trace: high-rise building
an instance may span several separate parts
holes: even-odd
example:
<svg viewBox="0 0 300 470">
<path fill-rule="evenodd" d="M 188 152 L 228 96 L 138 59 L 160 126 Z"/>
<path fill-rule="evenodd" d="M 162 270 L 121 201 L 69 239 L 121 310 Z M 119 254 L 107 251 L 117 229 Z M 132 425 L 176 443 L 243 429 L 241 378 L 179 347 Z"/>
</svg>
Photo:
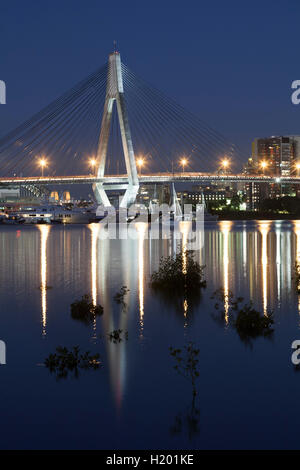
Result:
<svg viewBox="0 0 300 470">
<path fill-rule="evenodd" d="M 274 136 L 262 138 L 256 138 L 252 143 L 252 154 L 244 168 L 244 174 L 263 174 L 277 177 L 294 175 L 298 170 L 296 164 L 300 162 L 300 135 L 292 135 L 290 136 Z M 247 209 L 258 209 L 262 200 L 268 197 L 278 197 L 295 194 L 295 189 L 291 185 L 276 183 L 270 185 L 265 183 L 248 183 L 245 187 L 247 198 Z"/>
<path fill-rule="evenodd" d="M 263 138 L 256 138 L 252 144 L 252 160 L 258 171 L 263 169 L 263 173 L 274 176 L 290 176 L 295 170 L 295 164 L 298 159 L 300 159 L 300 136 L 274 136 Z"/>
<path fill-rule="evenodd" d="M 262 201 L 267 198 L 270 197 L 270 191 L 269 184 L 267 183 L 249 182 L 245 184 L 246 204 L 247 211 L 248 210 L 258 210 L 260 207 Z"/>
</svg>

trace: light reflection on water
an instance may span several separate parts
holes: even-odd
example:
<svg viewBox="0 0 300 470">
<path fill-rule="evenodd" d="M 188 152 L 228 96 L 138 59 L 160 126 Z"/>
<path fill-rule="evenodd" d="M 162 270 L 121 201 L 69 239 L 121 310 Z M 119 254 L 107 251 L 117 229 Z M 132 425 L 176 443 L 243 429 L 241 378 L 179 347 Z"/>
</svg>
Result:
<svg viewBox="0 0 300 470">
<path fill-rule="evenodd" d="M 150 274 L 158 268 L 160 257 L 173 256 L 180 251 L 183 256 L 182 270 L 186 270 L 187 228 L 184 224 L 179 227 L 183 237 L 181 241 L 174 238 L 159 240 L 151 239 L 151 234 L 145 224 L 137 224 L 137 240 L 109 240 L 100 238 L 100 225 L 64 227 L 44 225 L 18 228 L 4 227 L 0 229 L 0 293 L 3 305 L 6 301 L 0 317 L 0 325 L 8 336 L 8 341 L 12 341 L 18 329 L 29 339 L 36 362 L 47 355 L 38 342 L 43 337 L 43 345 L 51 345 L 51 349 L 64 341 L 68 345 L 79 344 L 85 338 L 94 345 L 105 348 L 105 362 L 115 409 L 120 413 L 125 410 L 134 392 L 134 381 L 146 380 L 142 374 L 152 374 L 166 359 L 156 356 L 160 338 L 166 338 L 166 348 L 171 344 L 180 346 L 182 341 L 192 336 L 196 339 L 219 335 L 225 332 L 213 322 L 209 323 L 211 308 L 209 301 L 210 294 L 221 286 L 224 290 L 226 319 L 228 323 L 228 294 L 231 290 L 235 296 L 242 296 L 247 301 L 251 299 L 264 313 L 273 309 L 281 318 L 294 314 L 295 309 L 299 328 L 300 298 L 295 293 L 293 283 L 294 266 L 296 261 L 300 262 L 300 221 L 279 221 L 237 222 L 221 221 L 205 225 L 204 248 L 196 252 L 196 257 L 201 265 L 206 264 L 205 275 L 208 284 L 198 309 L 193 311 L 187 299 L 182 299 L 179 315 L 171 305 L 164 305 L 151 291 L 149 284 Z M 100 303 L 104 309 L 103 316 L 95 318 L 91 328 L 71 322 L 69 309 L 70 303 L 84 294 L 90 294 L 94 304 Z M 129 340 L 116 345 L 107 340 L 107 334 L 116 329 L 129 332 Z M 113 300 L 113 296 L 125 284 L 130 290 L 125 299 L 127 305 L 124 309 Z M 138 366 L 143 350 L 150 355 L 147 364 Z M 280 322 L 276 327 L 276 341 L 280 334 L 282 326 Z M 140 376 L 134 377 L 138 368 Z M 230 330 L 229 325 L 226 329 L 226 336 Z M 42 333 L 39 327 L 42 320 Z"/>
<path fill-rule="evenodd" d="M 227 221 L 221 221 L 220 224 L 220 229 L 222 233 L 223 237 L 223 279 L 224 299 L 224 303 L 225 323 L 228 324 L 229 318 L 228 319 L 229 301 L 229 278 L 228 280 L 229 274 L 229 233 L 233 222 Z"/>
<path fill-rule="evenodd" d="M 268 265 L 267 239 L 270 228 L 270 221 L 258 221 L 258 227 L 261 234 L 261 257 L 262 275 L 262 279 L 263 301 L 263 307 L 264 315 L 267 315 L 268 287 L 268 275 L 267 271 Z"/>
<path fill-rule="evenodd" d="M 88 226 L 91 231 L 91 282 L 92 302 L 95 307 L 97 304 L 97 270 L 98 272 L 97 265 L 97 243 L 99 234 L 100 226 L 99 224 L 91 224 Z M 94 315 L 93 326 L 93 339 L 96 340 L 97 322 L 96 315 Z"/>
<path fill-rule="evenodd" d="M 182 237 L 181 241 L 182 263 L 182 273 L 186 275 L 187 269 L 187 258 L 188 242 L 188 238 L 189 234 L 191 231 L 191 223 L 188 221 L 181 221 L 179 224 L 179 231 Z M 184 323 L 184 328 L 186 328 L 188 324 L 187 318 L 188 314 L 188 309 L 189 307 L 187 298 L 183 298 L 183 315 L 185 320 Z"/>
<path fill-rule="evenodd" d="M 46 225 L 38 225 L 39 239 L 38 244 L 34 230 L 21 230 L 21 235 L 16 236 L 16 231 L 9 230 L 0 232 L 0 240 L 3 248 L 2 253 L 0 277 L 12 280 L 17 292 L 22 292 L 35 285 L 36 265 L 40 264 L 40 275 L 42 334 L 46 336 L 47 316 L 47 277 L 50 273 L 52 278 L 62 286 L 82 286 L 84 275 L 90 278 L 89 292 L 95 305 L 99 300 L 106 312 L 113 312 L 108 282 L 111 275 L 111 248 L 118 257 L 118 276 L 130 290 L 129 304 L 135 301 L 134 294 L 138 292 L 140 337 L 144 334 L 146 284 L 153 270 L 157 269 L 160 258 L 181 250 L 183 257 L 183 273 L 186 269 L 186 258 L 187 240 L 189 227 L 180 224 L 181 242 L 173 238 L 169 240 L 151 240 L 146 224 L 138 223 L 137 228 L 137 240 L 104 240 L 99 237 L 100 224 L 89 224 L 90 240 L 87 236 L 85 226 L 74 230 L 63 229 L 50 231 L 51 227 Z M 287 223 L 281 222 L 259 221 L 255 224 L 243 224 L 238 228 L 231 221 L 220 221 L 219 223 L 206 226 L 204 248 L 196 252 L 196 257 L 200 263 L 206 265 L 205 273 L 208 283 L 224 289 L 226 322 L 228 322 L 228 292 L 237 290 L 242 286 L 249 298 L 260 301 L 265 314 L 286 299 L 293 287 L 292 283 L 294 264 L 300 261 L 300 221 L 293 221 L 287 229 Z M 118 326 L 112 314 L 108 313 L 106 326 L 111 330 L 124 326 L 122 320 Z M 188 300 L 183 298 L 182 311 L 184 319 L 188 316 Z M 95 336 L 97 327 L 95 318 L 93 330 Z"/>
<path fill-rule="evenodd" d="M 296 250 L 295 261 L 294 265 L 299 264 L 300 264 L 300 221 L 298 220 L 296 221 L 294 221 L 294 229 L 296 237 Z M 298 296 L 298 310 L 300 316 L 300 296 Z"/>
<path fill-rule="evenodd" d="M 46 335 L 47 315 L 47 291 L 48 287 L 47 282 L 47 240 L 49 235 L 50 229 L 50 225 L 39 225 L 38 228 L 40 231 L 40 237 L 41 241 L 40 254 L 41 262 L 40 260 L 41 278 L 41 282 L 40 286 L 41 292 L 41 299 L 42 321 L 42 335 L 44 336 Z"/>
<path fill-rule="evenodd" d="M 136 223 L 136 229 L 138 233 L 138 269 L 139 285 L 138 289 L 139 293 L 139 309 L 140 321 L 139 319 L 140 325 L 140 338 L 143 339 L 144 317 L 144 284 L 145 280 L 144 275 L 145 277 L 144 268 L 144 241 L 146 234 L 147 228 L 147 224 L 143 223 Z"/>
</svg>

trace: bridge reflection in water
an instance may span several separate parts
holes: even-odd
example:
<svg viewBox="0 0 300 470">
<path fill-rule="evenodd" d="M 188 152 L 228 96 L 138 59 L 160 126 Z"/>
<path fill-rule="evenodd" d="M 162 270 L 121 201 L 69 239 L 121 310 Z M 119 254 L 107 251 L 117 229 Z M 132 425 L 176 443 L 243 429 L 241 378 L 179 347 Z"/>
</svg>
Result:
<svg viewBox="0 0 300 470">
<path fill-rule="evenodd" d="M 130 340 L 137 339 L 141 344 L 147 337 L 147 323 L 156 312 L 153 311 L 153 296 L 149 291 L 149 276 L 158 267 L 160 258 L 183 251 L 183 270 L 186 251 L 187 230 L 184 224 L 180 228 L 184 238 L 180 241 L 175 239 L 171 233 L 171 239 L 157 240 L 151 239 L 151 234 L 146 225 L 136 224 L 137 236 L 135 240 L 110 240 L 100 238 L 101 227 L 98 223 L 74 228 L 41 225 L 12 232 L 11 228 L 4 228 L 0 233 L 0 243 L 3 248 L 0 264 L 0 286 L 13 285 L 17 293 L 36 291 L 36 285 L 40 286 L 39 300 L 41 312 L 42 336 L 47 334 L 47 316 L 52 315 L 52 304 L 48 305 L 47 296 L 52 294 L 64 296 L 66 291 L 72 292 L 72 299 L 90 291 L 94 304 L 99 303 L 104 307 L 104 316 L 94 320 L 91 330 L 91 340 L 97 342 L 101 334 L 105 340 L 111 383 L 117 405 L 121 407 L 126 386 L 128 345 L 126 340 L 116 345 L 107 340 L 107 334 L 115 329 L 128 330 Z M 288 302 L 294 296 L 300 312 L 300 304 L 294 290 L 293 279 L 295 261 L 300 262 L 300 221 L 271 222 L 267 221 L 235 222 L 222 221 L 218 223 L 206 224 L 204 248 L 196 252 L 196 260 L 206 265 L 205 274 L 208 284 L 204 298 L 209 298 L 211 291 L 224 287 L 226 319 L 228 323 L 228 294 L 231 290 L 234 295 L 257 301 L 264 313 Z M 181 314 L 183 328 L 193 327 L 198 315 L 191 314 L 187 299 L 183 299 Z M 123 309 L 113 299 L 113 295 L 125 284 L 130 290 L 125 299 L 127 306 Z M 53 289 L 48 290 L 50 276 Z M 12 253 L 16 254 L 18 262 L 14 261 Z M 210 308 L 205 308 L 206 313 L 210 315 Z M 26 261 L 30 252 L 30 262 Z M 173 314 L 170 308 L 167 313 Z"/>
</svg>

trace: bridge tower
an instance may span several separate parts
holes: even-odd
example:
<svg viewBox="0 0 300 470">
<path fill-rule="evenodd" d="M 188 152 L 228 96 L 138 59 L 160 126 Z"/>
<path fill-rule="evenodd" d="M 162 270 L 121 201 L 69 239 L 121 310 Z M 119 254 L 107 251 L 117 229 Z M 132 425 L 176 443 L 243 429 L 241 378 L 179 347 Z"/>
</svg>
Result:
<svg viewBox="0 0 300 470">
<path fill-rule="evenodd" d="M 139 184 L 135 158 L 132 141 L 128 117 L 125 100 L 123 82 L 120 54 L 116 51 L 109 55 L 106 89 L 106 95 L 103 113 L 100 135 L 97 152 L 97 156 L 98 170 L 97 175 L 101 178 L 104 176 L 107 153 L 114 102 L 116 102 L 118 116 L 120 128 L 123 150 L 128 178 L 128 184 L 116 186 L 111 186 L 100 183 L 94 183 L 93 188 L 97 202 L 107 207 L 111 205 L 108 197 L 106 191 L 112 189 L 126 189 L 120 204 L 121 207 L 126 207 L 135 202 L 136 196 L 139 188 Z"/>
</svg>

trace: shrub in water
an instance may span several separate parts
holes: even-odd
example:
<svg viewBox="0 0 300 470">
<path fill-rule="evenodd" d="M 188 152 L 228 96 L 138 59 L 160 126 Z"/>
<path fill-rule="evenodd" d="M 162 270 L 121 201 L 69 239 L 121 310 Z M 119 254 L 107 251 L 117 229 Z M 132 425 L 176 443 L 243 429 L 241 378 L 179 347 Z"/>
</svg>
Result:
<svg viewBox="0 0 300 470">
<path fill-rule="evenodd" d="M 192 388 L 193 397 L 197 396 L 196 380 L 199 376 L 198 365 L 199 362 L 198 357 L 199 353 L 199 349 L 195 347 L 194 343 L 190 341 L 187 345 L 184 346 L 184 350 L 178 349 L 171 347 L 169 349 L 171 355 L 174 359 L 176 363 L 174 369 L 181 375 L 191 382 Z"/>
<path fill-rule="evenodd" d="M 274 322 L 272 312 L 268 312 L 263 314 L 254 308 L 252 301 L 242 304 L 244 300 L 242 297 L 234 298 L 232 291 L 225 292 L 224 288 L 221 288 L 214 292 L 211 298 L 218 300 L 215 304 L 215 308 L 220 314 L 215 318 L 219 321 L 224 322 L 227 315 L 227 322 L 231 324 L 236 330 L 242 340 L 249 342 L 253 339 L 260 336 L 268 336 L 272 334 L 274 330 L 273 330 L 272 326 Z M 226 313 L 225 310 L 224 305 L 226 305 Z"/>
<path fill-rule="evenodd" d="M 119 343 L 125 339 L 126 340 L 128 340 L 128 331 L 123 332 L 123 330 L 119 329 L 115 329 L 117 330 L 114 330 L 108 334 L 108 337 L 110 341 L 116 344 Z"/>
<path fill-rule="evenodd" d="M 295 288 L 297 293 L 300 294 L 300 263 L 296 262 L 295 264 L 294 273 Z"/>
<path fill-rule="evenodd" d="M 160 262 L 158 271 L 154 272 L 151 277 L 151 285 L 154 289 L 163 290 L 168 290 L 179 293 L 187 292 L 192 293 L 199 290 L 202 287 L 206 287 L 206 282 L 203 278 L 203 274 L 204 266 L 201 266 L 198 262 L 194 260 L 194 253 L 191 251 L 186 251 L 186 253 L 178 253 L 175 258 L 169 257 L 160 259 Z"/>
<path fill-rule="evenodd" d="M 123 306 L 122 307 L 124 310 L 126 307 L 125 297 L 130 290 L 131 289 L 128 289 L 126 285 L 125 285 L 121 287 L 120 291 L 115 294 L 113 298 L 115 302 Z"/>
<path fill-rule="evenodd" d="M 94 320 L 95 316 L 99 316 L 103 314 L 103 307 L 100 305 L 94 305 L 90 296 L 85 294 L 81 299 L 76 301 L 71 304 L 71 317 L 75 320 L 81 321 L 87 325 L 91 324 Z"/>
<path fill-rule="evenodd" d="M 274 322 L 272 317 L 272 313 L 268 313 L 267 315 L 263 315 L 258 311 L 253 308 L 252 302 L 250 302 L 239 309 L 237 313 L 236 318 L 234 321 L 234 325 L 239 335 L 242 339 L 247 340 L 251 338 L 255 338 L 259 336 L 267 336 L 274 332 L 271 327 Z"/>
<path fill-rule="evenodd" d="M 88 351 L 80 355 L 80 350 L 78 346 L 73 347 L 73 350 L 69 350 L 65 347 L 60 346 L 56 348 L 56 353 L 50 354 L 48 358 L 45 359 L 45 365 L 50 371 L 50 372 L 55 374 L 58 380 L 62 378 L 67 378 L 70 371 L 76 379 L 79 375 L 79 369 L 83 369 L 87 370 L 90 369 L 97 370 L 100 366 L 100 354 L 91 355 L 89 351 Z"/>
</svg>

